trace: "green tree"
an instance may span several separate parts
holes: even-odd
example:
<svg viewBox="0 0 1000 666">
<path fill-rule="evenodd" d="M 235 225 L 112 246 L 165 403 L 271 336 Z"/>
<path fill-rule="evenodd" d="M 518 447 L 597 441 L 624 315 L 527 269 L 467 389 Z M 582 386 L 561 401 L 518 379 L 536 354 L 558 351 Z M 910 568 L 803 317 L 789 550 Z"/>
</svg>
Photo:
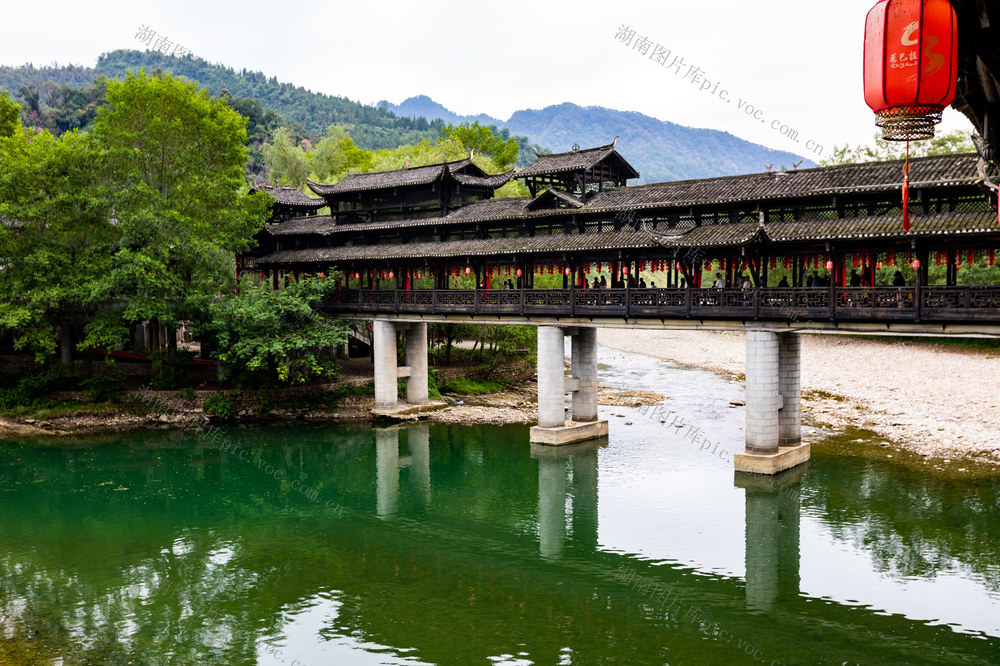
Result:
<svg viewBox="0 0 1000 666">
<path fill-rule="evenodd" d="M 853 146 L 846 144 L 842 147 L 835 146 L 831 156 L 821 162 L 821 166 L 830 166 L 877 161 L 888 161 L 902 159 L 906 156 L 905 142 L 885 141 L 880 138 L 880 134 L 875 134 L 873 144 Z M 968 133 L 960 130 L 939 135 L 929 140 L 910 142 L 910 157 L 918 157 L 971 152 L 975 152 L 975 147 Z"/>
<path fill-rule="evenodd" d="M 323 296 L 335 287 L 335 279 L 327 277 L 292 281 L 283 289 L 273 291 L 267 282 L 242 286 L 239 294 L 210 305 L 210 321 L 200 329 L 220 351 L 213 355 L 223 363 L 223 377 L 241 386 L 282 383 L 287 384 L 304 382 L 311 378 L 335 376 L 335 348 L 347 341 L 347 327 L 343 323 L 314 312 L 314 308 Z"/>
<path fill-rule="evenodd" d="M 87 327 L 85 346 L 110 346 L 125 341 L 128 322 L 146 319 L 172 326 L 182 319 L 198 319 L 211 299 L 234 288 L 233 254 L 246 248 L 267 214 L 268 198 L 251 196 L 243 176 L 247 159 L 245 119 L 221 100 L 209 98 L 207 91 L 167 75 L 147 76 L 144 72 L 107 84 L 107 105 L 99 110 L 93 134 L 102 151 L 99 169 L 104 186 L 103 196 L 115 213 L 116 243 L 112 251 L 110 268 L 93 284 L 93 295 L 109 304 Z"/>
<path fill-rule="evenodd" d="M 97 153 L 92 137 L 72 131 L 57 139 L 47 132 L 36 134 L 19 126 L 10 135 L 0 135 L 0 267 L 0 329 L 12 331 L 17 348 L 33 350 L 38 360 L 43 361 L 52 356 L 56 348 L 57 328 L 62 333 L 63 361 L 69 361 L 71 331 L 89 323 L 96 309 L 92 292 L 92 283 L 109 269 L 109 252 L 116 234 L 110 220 L 109 207 L 95 194 L 99 184 L 95 182 L 92 169 Z M 11 104 L 0 96 L 0 116 L 8 117 Z"/>
<path fill-rule="evenodd" d="M 372 170 L 373 158 L 373 152 L 358 147 L 343 126 L 334 125 L 328 128 L 326 136 L 308 153 L 309 164 L 313 177 L 321 182 L 335 182 L 341 180 L 349 170 L 359 174 Z"/>
<path fill-rule="evenodd" d="M 0 91 L 0 138 L 11 137 L 21 127 L 20 116 L 21 107 L 9 99 L 7 91 Z"/>
<path fill-rule="evenodd" d="M 516 138 L 500 136 L 495 127 L 482 125 L 477 120 L 470 124 L 466 121 L 457 126 L 449 123 L 443 126 L 441 130 L 442 136 L 459 141 L 466 150 L 490 157 L 500 170 L 509 169 L 516 161 L 520 148 L 519 142 Z"/>
<path fill-rule="evenodd" d="M 268 182 L 291 186 L 297 188 L 301 186 L 309 176 L 309 164 L 306 152 L 302 146 L 298 145 L 293 141 L 291 131 L 286 127 L 282 127 L 275 132 L 271 142 L 264 144 L 262 151 Z"/>
</svg>

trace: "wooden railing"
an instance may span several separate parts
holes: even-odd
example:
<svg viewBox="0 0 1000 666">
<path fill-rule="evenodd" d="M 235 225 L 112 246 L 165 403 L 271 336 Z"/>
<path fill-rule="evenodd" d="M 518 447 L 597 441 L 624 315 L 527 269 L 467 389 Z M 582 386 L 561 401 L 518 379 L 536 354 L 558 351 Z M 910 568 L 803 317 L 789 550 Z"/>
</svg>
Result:
<svg viewBox="0 0 1000 666">
<path fill-rule="evenodd" d="M 926 322 L 977 321 L 1000 323 L 1000 286 L 913 287 L 894 287 L 880 286 L 853 288 L 827 287 L 812 288 L 720 289 L 625 289 L 421 290 L 360 290 L 338 291 L 324 300 L 323 309 L 330 312 L 369 313 L 495 315 L 528 315 L 678 319 L 715 319 L 813 321 L 903 321 Z"/>
</svg>

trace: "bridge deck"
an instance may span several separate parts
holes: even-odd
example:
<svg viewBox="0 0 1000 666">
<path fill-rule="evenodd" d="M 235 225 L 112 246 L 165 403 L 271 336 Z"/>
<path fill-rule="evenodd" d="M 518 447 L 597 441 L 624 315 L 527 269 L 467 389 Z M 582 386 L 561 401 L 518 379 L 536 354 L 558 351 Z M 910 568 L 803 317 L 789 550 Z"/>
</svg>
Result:
<svg viewBox="0 0 1000 666">
<path fill-rule="evenodd" d="M 838 287 L 804 288 L 771 288 L 746 291 L 738 289 L 544 289 L 484 290 L 341 290 L 324 300 L 323 310 L 344 315 L 419 315 L 423 317 L 525 317 L 651 320 L 706 320 L 739 322 L 895 324 L 943 325 L 982 324 L 1000 331 L 1000 286 L 971 286 L 959 286 L 846 288 Z"/>
</svg>

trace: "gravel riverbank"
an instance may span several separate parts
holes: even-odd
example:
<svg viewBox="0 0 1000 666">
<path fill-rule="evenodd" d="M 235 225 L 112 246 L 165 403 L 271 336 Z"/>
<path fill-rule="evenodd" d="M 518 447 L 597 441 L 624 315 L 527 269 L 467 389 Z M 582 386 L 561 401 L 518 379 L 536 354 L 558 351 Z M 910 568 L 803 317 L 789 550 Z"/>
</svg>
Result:
<svg viewBox="0 0 1000 666">
<path fill-rule="evenodd" d="M 803 335 L 802 356 L 803 417 L 810 424 L 839 430 L 849 426 L 871 430 L 901 449 L 936 458 L 966 458 L 1000 465 L 1000 355 L 997 351 L 965 349 L 938 344 L 826 335 Z M 663 331 L 603 329 L 598 332 L 598 343 L 607 347 L 646 355 L 741 378 L 745 370 L 745 339 L 742 333 L 687 331 Z"/>
</svg>

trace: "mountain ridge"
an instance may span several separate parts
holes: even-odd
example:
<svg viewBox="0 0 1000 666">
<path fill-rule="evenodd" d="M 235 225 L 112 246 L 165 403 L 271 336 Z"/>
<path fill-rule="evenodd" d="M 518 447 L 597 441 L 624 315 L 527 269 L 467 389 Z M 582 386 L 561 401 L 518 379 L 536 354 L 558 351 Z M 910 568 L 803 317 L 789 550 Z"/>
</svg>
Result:
<svg viewBox="0 0 1000 666">
<path fill-rule="evenodd" d="M 512 134 L 526 136 L 532 141 L 558 152 L 569 151 L 573 145 L 588 147 L 608 144 L 615 136 L 619 136 L 619 151 L 640 171 L 642 183 L 744 174 L 764 171 L 769 163 L 777 169 L 800 162 L 800 167 L 811 167 L 816 165 L 802 156 L 753 143 L 721 130 L 695 128 L 657 119 L 635 111 L 624 111 L 598 106 L 581 106 L 568 102 L 537 109 L 525 109 L 514 112 L 506 122 L 482 113 L 476 116 L 456 114 L 426 95 L 409 98 L 396 106 L 384 101 L 379 105 L 400 117 L 421 118 L 456 123 L 477 120 L 508 129 Z"/>
</svg>

